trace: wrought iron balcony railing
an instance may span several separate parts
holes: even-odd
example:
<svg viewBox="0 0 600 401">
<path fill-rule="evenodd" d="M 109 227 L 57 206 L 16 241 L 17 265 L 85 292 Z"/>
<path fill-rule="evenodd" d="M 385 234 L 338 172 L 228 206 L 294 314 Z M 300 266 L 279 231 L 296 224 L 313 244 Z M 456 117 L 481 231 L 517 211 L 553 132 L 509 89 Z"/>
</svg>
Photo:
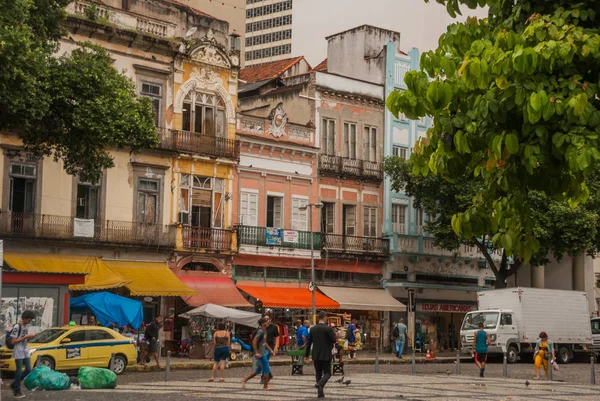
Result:
<svg viewBox="0 0 600 401">
<path fill-rule="evenodd" d="M 238 244 L 244 245 L 269 246 L 302 249 L 310 249 L 310 238 L 311 232 L 307 231 L 290 230 L 280 230 L 280 236 L 274 235 L 270 235 L 267 241 L 267 233 L 272 229 L 265 227 L 259 227 L 253 226 L 241 225 L 237 227 L 238 237 Z M 320 232 L 313 232 L 313 250 L 319 250 L 322 248 L 322 240 Z M 286 231 L 292 235 L 286 236 Z"/>
<path fill-rule="evenodd" d="M 160 148 L 169 150 L 203 155 L 216 158 L 219 157 L 239 161 L 240 155 L 240 142 L 236 140 L 213 136 L 198 134 L 190 131 L 174 130 L 163 128 L 159 128 Z"/>
<path fill-rule="evenodd" d="M 383 164 L 381 163 L 363 160 L 347 158 L 325 154 L 321 154 L 319 157 L 319 173 L 333 175 L 344 177 L 349 177 L 373 181 L 383 181 Z"/>
<path fill-rule="evenodd" d="M 86 219 L 78 219 L 74 217 L 43 214 L 21 213 L 1 211 L 0 216 L 0 235 L 7 237 L 35 238 L 53 240 L 61 240 L 85 243 L 120 244 L 135 246 L 156 246 L 174 248 L 176 241 L 176 227 L 172 226 L 112 220 Z"/>
<path fill-rule="evenodd" d="M 224 252 L 232 250 L 232 230 L 202 227 L 182 226 L 182 232 L 183 248 L 191 250 L 203 250 L 215 252 Z"/>
<path fill-rule="evenodd" d="M 323 249 L 330 253 L 356 254 L 360 254 L 381 256 L 385 256 L 389 255 L 390 248 L 388 239 L 380 238 L 353 236 L 334 234 L 323 234 Z"/>
</svg>

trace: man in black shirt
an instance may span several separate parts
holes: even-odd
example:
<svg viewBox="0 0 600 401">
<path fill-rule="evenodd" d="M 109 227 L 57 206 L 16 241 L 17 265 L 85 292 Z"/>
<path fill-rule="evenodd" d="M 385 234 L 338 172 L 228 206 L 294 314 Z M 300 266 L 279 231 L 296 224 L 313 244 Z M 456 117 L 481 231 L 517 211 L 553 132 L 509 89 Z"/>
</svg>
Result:
<svg viewBox="0 0 600 401">
<path fill-rule="evenodd" d="M 307 362 L 311 353 L 312 347 L 312 357 L 315 369 L 317 382 L 315 386 L 318 390 L 318 398 L 324 398 L 324 387 L 331 376 L 331 369 L 332 351 L 333 347 L 336 342 L 336 336 L 333 330 L 325 322 L 327 315 L 323 312 L 319 312 L 318 317 L 319 323 L 310 330 L 306 345 L 305 356 L 305 362 Z"/>
<path fill-rule="evenodd" d="M 266 329 L 266 342 L 265 346 L 267 355 L 267 359 L 270 360 L 271 356 L 276 356 L 279 348 L 279 330 L 277 326 L 272 322 L 272 317 L 268 314 L 266 314 L 262 317 L 268 319 L 268 325 Z M 271 380 L 273 377 L 272 373 L 268 373 Z"/>
<path fill-rule="evenodd" d="M 146 366 L 146 359 L 148 355 L 154 355 L 158 368 L 162 369 L 159 359 L 158 350 L 158 343 L 159 331 L 162 325 L 162 318 L 160 315 L 155 318 L 155 320 L 146 326 L 144 335 L 147 343 L 147 350 L 144 354 L 140 362 L 141 365 Z"/>
</svg>

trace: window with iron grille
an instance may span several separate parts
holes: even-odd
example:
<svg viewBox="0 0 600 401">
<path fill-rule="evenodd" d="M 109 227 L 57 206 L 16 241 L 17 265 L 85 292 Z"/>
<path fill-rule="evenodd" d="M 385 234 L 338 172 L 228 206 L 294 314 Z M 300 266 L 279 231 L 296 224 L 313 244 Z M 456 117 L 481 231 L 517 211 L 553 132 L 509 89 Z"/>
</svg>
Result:
<svg viewBox="0 0 600 401">
<path fill-rule="evenodd" d="M 396 156 L 401 158 L 405 160 L 408 160 L 408 148 L 406 147 L 398 146 L 394 145 L 392 151 L 393 156 Z"/>
</svg>

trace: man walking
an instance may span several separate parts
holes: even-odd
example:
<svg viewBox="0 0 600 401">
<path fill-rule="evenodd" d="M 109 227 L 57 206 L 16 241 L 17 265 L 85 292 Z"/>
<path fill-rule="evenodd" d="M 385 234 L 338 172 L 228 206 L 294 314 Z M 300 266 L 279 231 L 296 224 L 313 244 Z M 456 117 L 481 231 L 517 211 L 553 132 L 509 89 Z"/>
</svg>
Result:
<svg viewBox="0 0 600 401">
<path fill-rule="evenodd" d="M 15 398 L 22 398 L 26 397 L 21 393 L 21 383 L 31 371 L 30 353 L 27 344 L 29 339 L 33 338 L 35 334 L 28 334 L 28 326 L 35 317 L 34 311 L 24 311 L 21 317 L 21 321 L 13 326 L 9 338 L 13 347 L 13 357 L 15 361 L 15 365 L 16 369 L 15 373 L 14 380 L 11 386 Z M 25 367 L 25 372 L 23 375 L 23 364 Z"/>
<path fill-rule="evenodd" d="M 406 339 L 407 327 L 404 323 L 404 319 L 400 319 L 394 331 L 395 340 L 396 348 L 396 354 L 397 358 L 402 359 L 403 350 Z"/>
<path fill-rule="evenodd" d="M 479 330 L 475 332 L 473 341 L 474 357 L 476 365 L 480 368 L 480 377 L 484 377 L 485 366 L 487 361 L 488 345 L 490 344 L 490 340 L 488 335 L 484 330 L 484 325 L 481 321 L 478 326 Z"/>
<path fill-rule="evenodd" d="M 146 367 L 146 359 L 148 355 L 154 355 L 158 369 L 162 369 L 163 368 L 160 362 L 158 352 L 158 347 L 159 331 L 162 325 L 162 318 L 160 315 L 155 318 L 155 320 L 146 326 L 145 333 L 144 335 L 147 343 L 147 350 L 144 354 L 141 360 L 140 364 Z"/>
<path fill-rule="evenodd" d="M 332 350 L 336 341 L 336 337 L 334 331 L 325 322 L 327 315 L 323 312 L 318 313 L 318 324 L 311 328 L 308 338 L 305 351 L 305 362 L 307 362 L 311 353 L 312 347 L 312 357 L 315 369 L 317 382 L 315 385 L 318 391 L 318 398 L 324 398 L 324 388 L 331 376 L 331 370 Z"/>
<path fill-rule="evenodd" d="M 252 340 L 252 347 L 257 365 L 256 369 L 242 380 L 242 387 L 245 388 L 246 382 L 259 374 L 262 374 L 263 380 L 263 390 L 272 390 L 268 385 L 270 378 L 270 368 L 269 361 L 266 354 L 266 330 L 269 324 L 269 319 L 264 317 L 258 320 L 259 328 L 254 332 Z"/>
<path fill-rule="evenodd" d="M 351 324 L 347 327 L 346 334 L 346 339 L 348 342 L 348 348 L 350 359 L 354 359 L 356 357 L 357 345 L 357 340 L 356 336 L 358 330 L 356 325 L 358 320 L 352 318 Z"/>
<path fill-rule="evenodd" d="M 262 317 L 268 320 L 266 331 L 266 342 L 265 347 L 267 360 L 268 358 L 269 362 L 272 356 L 276 356 L 279 348 L 280 342 L 280 336 L 278 327 L 274 324 L 273 324 L 271 315 L 266 314 Z M 269 372 L 269 380 L 272 380 L 273 376 L 271 372 Z M 263 378 L 261 376 L 261 383 L 263 382 Z"/>
<path fill-rule="evenodd" d="M 296 334 L 297 340 L 297 344 L 299 349 L 303 349 L 305 348 L 308 336 L 308 328 L 310 325 L 310 321 L 308 320 L 304 320 L 303 325 L 300 326 L 297 330 Z"/>
</svg>

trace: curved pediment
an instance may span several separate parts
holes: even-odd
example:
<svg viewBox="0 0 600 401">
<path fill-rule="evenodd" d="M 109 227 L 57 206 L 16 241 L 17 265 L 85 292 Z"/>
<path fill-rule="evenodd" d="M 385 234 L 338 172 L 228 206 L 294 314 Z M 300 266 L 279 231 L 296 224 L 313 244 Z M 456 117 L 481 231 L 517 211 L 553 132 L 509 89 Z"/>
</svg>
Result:
<svg viewBox="0 0 600 401">
<path fill-rule="evenodd" d="M 200 62 L 216 66 L 227 68 L 231 68 L 231 61 L 224 51 L 219 48 L 211 43 L 201 42 L 190 51 L 190 56 L 191 60 Z"/>
</svg>

